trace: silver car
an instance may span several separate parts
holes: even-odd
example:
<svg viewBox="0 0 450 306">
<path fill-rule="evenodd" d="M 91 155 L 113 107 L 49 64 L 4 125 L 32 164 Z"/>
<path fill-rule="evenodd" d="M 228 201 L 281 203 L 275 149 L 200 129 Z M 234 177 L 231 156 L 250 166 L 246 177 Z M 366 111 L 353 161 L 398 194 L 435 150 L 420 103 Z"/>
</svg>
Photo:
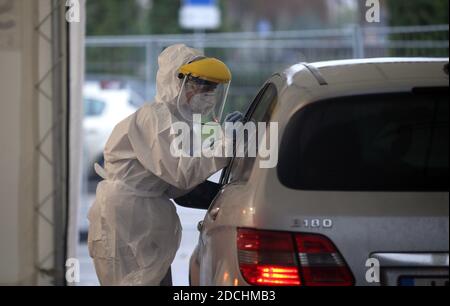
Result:
<svg viewBox="0 0 450 306">
<path fill-rule="evenodd" d="M 219 184 L 206 182 L 186 196 L 175 200 L 180 205 L 208 210 L 204 219 L 199 224 L 199 241 L 190 261 L 190 285 L 264 285 L 316 286 L 391 285 L 411 286 L 428 285 L 448 285 L 449 271 L 449 196 L 448 173 L 449 140 L 448 59 L 382 59 L 336 61 L 295 65 L 269 79 L 251 104 L 245 118 L 257 122 L 279 122 L 278 164 L 275 168 L 263 169 L 258 166 L 260 157 L 236 157 L 223 172 Z"/>
</svg>

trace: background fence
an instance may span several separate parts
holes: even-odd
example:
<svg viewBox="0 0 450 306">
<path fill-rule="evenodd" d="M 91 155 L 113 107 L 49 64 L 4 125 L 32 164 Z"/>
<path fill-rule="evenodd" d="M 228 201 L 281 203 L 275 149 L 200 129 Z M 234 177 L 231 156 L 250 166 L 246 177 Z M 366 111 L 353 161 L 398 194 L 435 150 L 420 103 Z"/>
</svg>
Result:
<svg viewBox="0 0 450 306">
<path fill-rule="evenodd" d="M 103 80 L 123 80 L 129 88 L 142 97 L 142 101 L 152 100 L 155 93 L 155 79 L 157 68 L 157 57 L 164 48 L 175 43 L 183 43 L 204 50 L 207 55 L 217 57 L 225 61 L 233 72 L 233 81 L 229 99 L 229 103 L 238 108 L 243 105 L 256 94 L 257 90 L 266 79 L 275 72 L 280 71 L 298 62 L 311 62 L 327 60 L 394 56 L 409 57 L 421 56 L 434 57 L 449 57 L 448 25 L 437 25 L 433 26 L 397 27 L 368 27 L 364 28 L 357 26 L 341 29 L 272 32 L 264 33 L 229 33 L 174 35 L 141 36 L 88 37 L 86 41 L 86 81 Z"/>
</svg>

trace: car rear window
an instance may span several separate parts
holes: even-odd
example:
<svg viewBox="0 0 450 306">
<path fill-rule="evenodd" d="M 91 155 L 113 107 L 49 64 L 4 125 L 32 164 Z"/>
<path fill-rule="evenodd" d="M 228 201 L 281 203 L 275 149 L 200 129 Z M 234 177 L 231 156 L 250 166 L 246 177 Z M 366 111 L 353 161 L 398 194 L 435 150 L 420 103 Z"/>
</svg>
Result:
<svg viewBox="0 0 450 306">
<path fill-rule="evenodd" d="M 308 190 L 379 191 L 448 191 L 449 117 L 448 88 L 414 90 L 409 93 L 400 93 L 340 98 L 313 103 L 298 111 L 289 122 L 280 145 L 280 157 L 278 167 L 278 175 L 281 183 L 290 188 Z"/>
</svg>

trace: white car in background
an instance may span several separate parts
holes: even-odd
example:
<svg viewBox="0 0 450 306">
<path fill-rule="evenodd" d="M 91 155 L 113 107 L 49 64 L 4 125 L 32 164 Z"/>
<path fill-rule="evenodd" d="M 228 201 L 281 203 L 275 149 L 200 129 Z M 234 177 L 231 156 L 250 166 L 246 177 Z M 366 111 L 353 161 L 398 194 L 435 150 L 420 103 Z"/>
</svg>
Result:
<svg viewBox="0 0 450 306">
<path fill-rule="evenodd" d="M 87 83 L 84 88 L 84 118 L 83 122 L 84 146 L 85 170 L 89 178 L 95 177 L 95 173 L 92 166 L 96 163 L 103 164 L 103 153 L 104 147 L 115 125 L 128 116 L 136 111 L 138 108 L 131 103 L 140 98 L 133 92 L 127 89 L 102 89 L 98 83 Z"/>
</svg>

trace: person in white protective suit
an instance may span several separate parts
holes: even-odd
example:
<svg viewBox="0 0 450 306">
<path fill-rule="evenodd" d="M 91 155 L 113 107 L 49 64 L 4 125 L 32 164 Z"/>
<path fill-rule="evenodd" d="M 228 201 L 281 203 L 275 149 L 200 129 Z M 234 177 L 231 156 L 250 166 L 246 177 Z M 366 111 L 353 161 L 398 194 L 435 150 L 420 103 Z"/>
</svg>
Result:
<svg viewBox="0 0 450 306">
<path fill-rule="evenodd" d="M 157 92 L 154 103 L 143 106 L 138 111 L 121 122 L 115 127 L 104 149 L 104 169 L 96 164 L 96 172 L 105 179 L 98 184 L 95 201 L 88 214 L 89 225 L 88 246 L 101 285 L 159 285 L 170 270 L 170 266 L 179 247 L 181 236 L 181 225 L 174 204 L 169 200 L 185 194 L 227 165 L 230 159 L 223 157 L 174 157 L 170 150 L 171 143 L 176 136 L 171 133 L 171 125 L 175 122 L 192 123 L 192 114 L 199 113 L 216 119 L 223 107 L 231 78 L 231 74 L 226 65 L 216 59 L 204 57 L 199 51 L 181 44 L 171 46 L 164 50 L 158 58 L 159 69 L 157 73 Z M 226 118 L 233 122 L 243 119 L 241 115 L 235 112 Z"/>
</svg>

